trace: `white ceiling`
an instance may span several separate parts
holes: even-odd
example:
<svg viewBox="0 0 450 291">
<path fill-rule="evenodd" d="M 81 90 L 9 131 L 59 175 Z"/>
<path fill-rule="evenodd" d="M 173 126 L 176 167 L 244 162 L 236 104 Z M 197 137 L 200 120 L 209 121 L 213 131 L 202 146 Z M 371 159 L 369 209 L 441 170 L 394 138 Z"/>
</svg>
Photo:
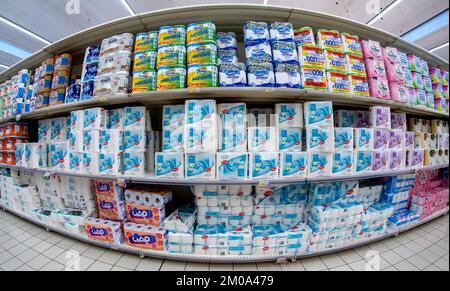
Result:
<svg viewBox="0 0 450 291">
<path fill-rule="evenodd" d="M 70 15 L 66 13 L 66 3 L 73 0 L 1 0 L 0 15 L 47 40 L 53 42 L 84 29 L 119 18 L 131 15 L 120 0 L 80 0 L 80 14 L 74 14 Z M 449 0 L 404 0 L 376 22 L 374 26 L 400 36 L 449 8 Z M 367 3 L 380 3 L 380 8 L 385 8 L 396 0 L 267 0 L 268 5 L 279 5 L 314 10 L 341 16 L 365 23 L 369 22 L 375 16 L 375 12 Z M 226 3 L 242 3 L 263 4 L 265 0 L 128 0 L 129 4 L 136 13 L 140 13 L 174 7 L 201 4 Z M 26 51 L 32 53 L 44 47 L 44 43 L 0 21 L 0 43 L 4 42 Z M 448 42 L 448 25 L 436 31 L 431 31 L 415 42 L 427 49 L 431 49 Z M 0 64 L 10 66 L 20 59 L 11 52 L 5 52 L 0 50 Z M 448 61 L 448 47 L 434 52 Z M 3 70 L 0 65 L 0 72 Z"/>
</svg>

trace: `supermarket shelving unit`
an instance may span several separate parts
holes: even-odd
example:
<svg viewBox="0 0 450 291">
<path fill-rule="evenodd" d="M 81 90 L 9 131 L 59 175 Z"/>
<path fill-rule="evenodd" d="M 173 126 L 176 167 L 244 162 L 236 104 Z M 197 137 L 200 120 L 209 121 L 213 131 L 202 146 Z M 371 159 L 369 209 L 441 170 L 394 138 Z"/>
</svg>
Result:
<svg viewBox="0 0 450 291">
<path fill-rule="evenodd" d="M 33 69 L 46 59 L 60 53 L 71 53 L 74 58 L 74 64 L 78 65 L 82 63 L 86 47 L 98 43 L 103 39 L 112 35 L 128 32 L 133 33 L 156 30 L 163 25 L 187 24 L 194 22 L 211 20 L 216 24 L 218 31 L 234 31 L 242 41 L 242 27 L 246 20 L 291 22 L 295 27 L 310 26 L 315 29 L 324 28 L 333 29 L 358 35 L 363 39 L 374 39 L 380 41 L 383 46 L 393 46 L 424 59 L 432 66 L 449 70 L 449 64 L 441 58 L 419 47 L 391 34 L 360 23 L 331 15 L 311 11 L 278 6 L 244 5 L 235 4 L 225 5 L 221 4 L 184 7 L 141 14 L 121 19 L 91 28 L 63 39 L 42 49 L 0 74 L 0 82 L 4 82 L 22 69 Z M 202 88 L 115 95 L 106 97 L 96 97 L 91 100 L 59 105 L 20 115 L 14 118 L 0 119 L 0 124 L 11 121 L 28 121 L 66 115 L 75 110 L 100 106 L 143 104 L 147 106 L 159 106 L 167 104 L 182 104 L 185 100 L 192 99 L 212 98 L 218 101 L 235 102 L 239 101 L 251 104 L 273 104 L 283 102 L 331 101 L 336 105 L 367 108 L 376 105 L 387 106 L 394 110 L 424 117 L 448 119 L 448 113 L 422 107 L 374 98 L 295 89 L 267 88 Z M 150 257 L 187 261 L 228 263 L 233 262 L 256 262 L 275 261 L 281 259 L 293 259 L 319 255 L 346 250 L 387 238 L 420 225 L 448 213 L 448 208 L 424 220 L 390 232 L 383 236 L 360 242 L 340 248 L 305 255 L 280 258 L 272 256 L 216 256 L 188 255 L 138 249 L 124 245 L 118 246 L 91 240 L 84 236 L 72 234 L 63 229 L 43 223 L 11 209 L 4 209 L 14 214 L 53 231 L 99 246 Z M 341 177 L 282 179 L 262 181 L 247 180 L 243 181 L 197 181 L 185 179 L 162 179 L 149 176 L 141 177 L 105 176 L 59 172 L 43 169 L 32 169 L 0 164 L 0 167 L 52 175 L 70 176 L 116 180 L 128 183 L 137 183 L 157 185 L 236 184 L 259 185 L 327 182 L 335 181 L 367 179 L 406 174 L 412 174 L 416 170 L 408 170 Z M 448 168 L 448 165 L 434 167 L 424 167 L 423 169 Z"/>
</svg>

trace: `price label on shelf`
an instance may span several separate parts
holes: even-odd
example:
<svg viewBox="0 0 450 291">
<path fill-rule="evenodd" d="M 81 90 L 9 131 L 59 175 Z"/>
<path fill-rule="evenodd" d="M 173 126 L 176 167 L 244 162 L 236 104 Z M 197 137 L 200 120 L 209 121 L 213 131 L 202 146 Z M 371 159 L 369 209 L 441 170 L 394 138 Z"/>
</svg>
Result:
<svg viewBox="0 0 450 291">
<path fill-rule="evenodd" d="M 259 180 L 258 186 L 261 187 L 269 187 L 270 185 L 271 184 L 267 181 L 265 181 L 261 180 L 260 182 Z"/>
<path fill-rule="evenodd" d="M 18 122 L 20 121 L 22 116 L 20 115 L 22 114 L 18 114 L 15 119 L 16 119 L 17 123 Z"/>
<path fill-rule="evenodd" d="M 189 93 L 193 94 L 198 93 L 200 93 L 200 89 L 191 89 L 190 88 Z"/>
<path fill-rule="evenodd" d="M 272 89 L 265 89 L 265 93 L 273 93 L 274 90 Z"/>
<path fill-rule="evenodd" d="M 126 180 L 127 179 L 122 178 L 118 178 L 116 182 L 117 182 L 118 186 L 120 186 L 122 188 L 126 188 L 127 185 Z"/>
<path fill-rule="evenodd" d="M 352 98 L 352 96 L 350 95 L 346 95 L 348 94 L 344 95 L 344 99 L 347 100 L 351 100 Z"/>
</svg>

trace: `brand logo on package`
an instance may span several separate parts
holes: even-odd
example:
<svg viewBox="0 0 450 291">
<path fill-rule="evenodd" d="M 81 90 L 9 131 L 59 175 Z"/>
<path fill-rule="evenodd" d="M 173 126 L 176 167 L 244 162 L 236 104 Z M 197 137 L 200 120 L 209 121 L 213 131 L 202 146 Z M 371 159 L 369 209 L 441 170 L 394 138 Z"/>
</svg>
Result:
<svg viewBox="0 0 450 291">
<path fill-rule="evenodd" d="M 145 210 L 139 209 L 135 207 L 130 209 L 130 217 L 136 219 L 151 219 L 153 218 L 153 214 L 151 210 Z"/>
<path fill-rule="evenodd" d="M 106 210 L 114 210 L 115 208 L 115 207 L 113 202 L 102 201 L 101 204 L 101 209 Z"/>
<path fill-rule="evenodd" d="M 97 191 L 100 192 L 110 192 L 112 188 L 112 185 L 109 183 L 97 182 Z"/>
<path fill-rule="evenodd" d="M 90 232 L 91 235 L 95 237 L 99 237 L 108 236 L 109 233 L 107 229 L 105 229 L 93 227 L 94 228 L 91 228 L 89 232 Z"/>
<path fill-rule="evenodd" d="M 155 244 L 156 242 L 156 237 L 152 235 L 145 235 L 133 234 L 133 235 L 129 237 L 129 240 L 132 244 L 139 245 Z"/>
</svg>

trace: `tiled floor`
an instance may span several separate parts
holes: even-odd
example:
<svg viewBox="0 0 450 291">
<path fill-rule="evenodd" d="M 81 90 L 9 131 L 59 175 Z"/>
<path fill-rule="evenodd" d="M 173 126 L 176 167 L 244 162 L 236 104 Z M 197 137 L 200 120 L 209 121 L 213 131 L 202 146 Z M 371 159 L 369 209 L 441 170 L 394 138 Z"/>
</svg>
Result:
<svg viewBox="0 0 450 291">
<path fill-rule="evenodd" d="M 42 228 L 1 210 L 0 211 L 0 269 L 5 271 L 14 270 L 22 271 L 35 270 L 65 270 L 71 260 L 71 255 L 79 253 L 79 260 L 75 260 L 71 267 L 79 270 L 100 271 L 108 270 L 119 271 L 135 270 L 142 271 L 201 271 L 205 270 L 220 271 L 315 271 L 327 270 L 336 271 L 364 270 L 371 269 L 368 260 L 378 266 L 377 270 L 396 271 L 422 270 L 431 271 L 449 271 L 449 215 L 441 217 L 429 223 L 402 234 L 398 237 L 375 243 L 371 245 L 335 254 L 319 257 L 305 259 L 284 265 L 271 263 L 245 264 L 211 264 L 185 263 L 147 258 L 142 259 L 137 256 L 100 248 L 65 237 L 61 235 L 49 232 Z M 375 255 L 376 260 L 370 260 L 370 255 Z"/>
</svg>

